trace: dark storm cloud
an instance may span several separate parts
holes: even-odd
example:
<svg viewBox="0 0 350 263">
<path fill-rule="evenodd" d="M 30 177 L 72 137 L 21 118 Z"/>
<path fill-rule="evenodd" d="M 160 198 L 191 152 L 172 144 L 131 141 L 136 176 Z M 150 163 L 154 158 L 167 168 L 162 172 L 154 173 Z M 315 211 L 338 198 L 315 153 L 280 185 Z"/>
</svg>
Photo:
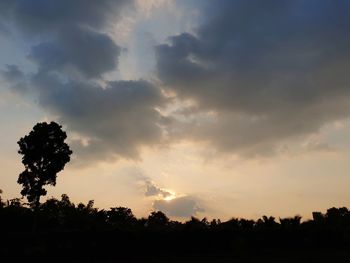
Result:
<svg viewBox="0 0 350 263">
<path fill-rule="evenodd" d="M 126 0 L 101 0 L 97 1 L 93 0 L 16 0 L 2 0 L 0 3 L 0 13 L 3 17 L 12 21 L 16 24 L 20 31 L 33 35 L 49 33 L 51 34 L 55 31 L 63 28 L 68 29 L 73 26 L 84 25 L 94 28 L 100 28 L 106 24 L 112 17 L 114 22 L 127 7 L 131 7 L 134 5 L 134 1 Z"/>
<path fill-rule="evenodd" d="M 9 31 L 6 26 L 3 22 L 0 22 L 0 35 L 9 35 Z"/>
<path fill-rule="evenodd" d="M 273 153 L 277 144 L 289 139 L 318 131 L 327 122 L 350 116 L 350 104 L 350 36 L 348 32 L 350 25 L 350 1 L 301 0 L 291 1 L 270 0 L 268 1 L 221 0 L 206 2 L 203 13 L 202 25 L 197 28 L 194 34 L 184 33 L 169 38 L 169 43 L 156 46 L 158 76 L 166 85 L 173 89 L 180 98 L 193 100 L 197 104 L 196 111 L 215 113 L 203 120 L 182 126 L 182 135 L 211 142 L 220 150 L 235 151 L 247 155 L 254 155 L 264 153 Z M 179 134 L 179 127 L 169 127 L 175 130 Z"/>
<path fill-rule="evenodd" d="M 182 196 L 184 197 L 179 197 L 171 200 L 165 201 L 167 200 L 155 200 L 153 204 L 153 208 L 156 210 L 159 210 L 170 216 L 181 217 L 188 217 L 196 215 L 199 212 L 204 212 L 204 209 L 199 206 L 198 203 L 197 199 L 191 196 Z"/>
<path fill-rule="evenodd" d="M 103 32 L 102 30 L 112 19 L 114 24 L 120 16 L 122 11 L 133 5 L 133 1 L 121 0 L 101 0 L 103 1 L 83 0 L 72 1 L 66 0 L 61 1 L 55 0 L 24 0 L 10 1 L 4 0 L 1 5 L 0 19 L 9 23 L 25 36 L 25 41 L 40 42 L 31 47 L 31 51 L 29 57 L 37 63 L 41 70 L 69 71 L 74 70 L 84 74 L 84 77 L 92 78 L 99 77 L 104 73 L 115 69 L 116 67 L 121 48 L 113 42 L 110 36 Z"/>
<path fill-rule="evenodd" d="M 155 109 L 156 106 L 161 106 L 166 102 L 160 90 L 151 84 L 145 81 L 113 81 L 107 82 L 107 86 L 103 88 L 96 84 L 88 82 L 70 81 L 65 83 L 51 75 L 45 74 L 41 75 L 35 74 L 30 82 L 36 89 L 39 96 L 39 103 L 45 108 L 49 109 L 53 114 L 58 115 L 62 122 L 68 125 L 73 131 L 77 131 L 80 135 L 89 139 L 86 146 L 78 142 L 72 146 L 82 157 L 90 159 L 96 158 L 103 159 L 111 158 L 116 155 L 132 158 L 138 158 L 138 150 L 139 146 L 151 144 L 157 144 L 161 140 L 162 132 L 158 124 L 161 119 L 161 115 Z"/>
<path fill-rule="evenodd" d="M 70 28 L 67 32 L 66 30 L 58 32 L 54 40 L 50 42 L 43 42 L 32 47 L 29 57 L 40 66 L 40 70 L 49 71 L 53 70 L 63 72 L 68 72 L 75 69 L 84 75 L 84 77 L 91 78 L 101 77 L 101 74 L 115 69 L 117 65 L 117 60 L 120 54 L 120 47 L 115 44 L 110 37 L 105 34 L 95 32 L 86 28 L 76 27 L 78 28 Z"/>
<path fill-rule="evenodd" d="M 26 92 L 26 78 L 24 73 L 15 65 L 6 65 L 5 69 L 0 71 L 0 77 L 6 81 L 6 82 L 11 84 L 12 89 L 20 93 L 22 93 Z"/>
<path fill-rule="evenodd" d="M 30 48 L 27 58 L 33 62 L 36 67 L 36 72 L 24 74 L 15 66 L 9 66 L 2 74 L 4 79 L 9 82 L 18 90 L 22 83 L 27 83 L 27 90 L 37 96 L 39 104 L 59 119 L 61 123 L 67 126 L 70 134 L 78 134 L 71 138 L 71 144 L 79 162 L 87 163 L 97 160 L 107 160 L 122 157 L 137 159 L 139 155 L 139 148 L 144 145 L 153 145 L 159 143 L 162 138 L 162 129 L 159 123 L 163 118 L 156 108 L 164 105 L 166 100 L 158 88 L 144 80 L 126 81 L 108 81 L 104 79 L 103 74 L 117 69 L 121 49 L 106 32 L 111 23 L 118 23 L 123 11 L 128 10 L 133 7 L 135 1 L 123 0 L 79 0 L 75 1 L 65 0 L 25 0 L 9 1 L 5 0 L 0 2 L 0 22 L 3 21 L 21 37 Z M 18 79 L 25 81 L 18 83 Z"/>
<path fill-rule="evenodd" d="M 9 82 L 14 82 L 19 80 L 23 80 L 25 79 L 25 75 L 19 69 L 16 65 L 6 65 L 6 69 L 1 71 L 1 74 L 4 79 Z"/>
</svg>

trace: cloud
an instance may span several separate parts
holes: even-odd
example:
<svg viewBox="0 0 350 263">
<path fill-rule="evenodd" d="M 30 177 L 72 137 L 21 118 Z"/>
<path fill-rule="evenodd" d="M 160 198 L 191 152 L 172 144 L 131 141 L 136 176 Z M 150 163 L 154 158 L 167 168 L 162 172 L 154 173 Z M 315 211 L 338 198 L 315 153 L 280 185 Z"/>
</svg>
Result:
<svg viewBox="0 0 350 263">
<path fill-rule="evenodd" d="M 198 199 L 192 196 L 182 196 L 184 197 L 180 197 L 170 200 L 155 200 L 153 204 L 153 208 L 156 210 L 162 211 L 163 212 L 169 216 L 180 217 L 188 217 L 196 215 L 199 212 L 204 212 L 204 209 L 200 206 L 198 204 Z"/>
<path fill-rule="evenodd" d="M 144 187 L 144 195 L 148 197 L 158 197 L 165 198 L 173 195 L 171 192 L 166 190 L 159 187 L 146 175 L 140 170 L 136 168 L 136 172 L 131 173 L 132 177 L 134 177 L 137 181 L 137 182 L 141 183 L 142 187 Z"/>
<path fill-rule="evenodd" d="M 75 70 L 82 74 L 86 78 L 99 78 L 102 74 L 116 69 L 118 58 L 122 49 L 112 41 L 113 40 L 106 34 L 95 32 L 86 28 L 76 27 L 69 30 L 60 31 L 53 41 L 43 42 L 37 45 L 32 46 L 29 58 L 39 66 L 41 71 L 58 71 L 62 73 L 69 74 L 70 71 Z"/>
<path fill-rule="evenodd" d="M 180 139 L 186 139 L 209 143 L 211 147 L 221 152 L 234 153 L 249 157 L 276 153 L 281 146 L 317 132 L 327 123 L 350 116 L 350 79 L 348 69 L 350 65 L 349 5 L 348 1 L 276 1 L 241 0 L 191 1 L 190 6 L 197 5 L 201 13 L 201 24 L 192 32 L 186 32 L 170 37 L 167 43 L 156 46 L 157 74 L 163 85 L 162 89 L 169 88 L 179 103 L 175 110 L 164 117 L 160 109 L 173 107 L 172 102 L 159 87 L 145 80 L 111 81 L 107 73 L 118 71 L 122 47 L 115 40 L 119 38 L 110 35 L 111 28 L 123 20 L 123 14 L 136 6 L 135 1 L 119 0 L 102 0 L 97 2 L 92 0 L 39 0 L 35 1 L 5 0 L 0 2 L 0 23 L 13 33 L 8 35 L 25 41 L 33 71 L 24 73 L 15 65 L 8 66 L 2 73 L 2 77 L 19 92 L 36 96 L 41 106 L 68 127 L 68 131 L 76 135 L 71 147 L 81 161 L 108 160 L 119 157 L 138 159 L 141 147 L 155 145 Z M 168 1 L 156 1 L 143 5 L 138 3 L 143 10 L 159 6 L 167 5 Z"/>
<path fill-rule="evenodd" d="M 24 78 L 24 74 L 19 69 L 16 65 L 6 65 L 6 69 L 2 71 L 1 72 L 2 77 L 7 81 L 12 82 L 25 79 Z"/>
<path fill-rule="evenodd" d="M 82 161 L 94 161 L 94 159 L 106 160 L 113 159 L 118 156 L 135 159 L 139 158 L 139 148 L 143 145 L 153 145 L 161 142 L 162 134 L 162 130 L 158 123 L 161 121 L 162 117 L 156 109 L 157 106 L 161 106 L 165 101 L 160 90 L 151 84 L 145 81 L 111 81 L 103 88 L 97 84 L 70 80 L 69 82 L 61 82 L 59 78 L 44 73 L 43 75 L 39 74 L 34 75 L 31 82 L 36 91 L 39 96 L 39 102 L 41 106 L 47 109 L 54 115 L 58 115 L 59 121 L 66 124 L 70 130 L 74 131 L 83 137 L 87 138 L 87 143 L 78 140 L 73 142 L 72 148 L 76 151 Z"/>
<path fill-rule="evenodd" d="M 127 8 L 132 8 L 134 5 L 134 1 L 124 0 L 101 0 L 97 3 L 93 0 L 78 0 L 74 1 L 66 0 L 28 0 L 3 0 L 0 4 L 0 14 L 4 20 L 10 20 L 10 22 L 14 22 L 16 27 L 22 32 L 32 36 L 52 34 L 64 28 L 68 30 L 73 26 L 82 25 L 94 28 L 101 28 L 111 21 L 115 22 Z"/>
<path fill-rule="evenodd" d="M 304 150 L 307 152 L 319 152 L 336 153 L 337 151 L 337 149 L 327 143 L 315 140 L 309 140 L 311 141 L 307 141 L 303 146 Z"/>
<path fill-rule="evenodd" d="M 6 83 L 10 84 L 12 89 L 20 93 L 22 93 L 26 92 L 26 78 L 24 73 L 19 69 L 17 65 L 6 65 L 6 66 L 4 70 L 0 70 L 0 76 Z"/>
<path fill-rule="evenodd" d="M 347 72 L 350 65 L 350 37 L 347 32 L 350 25 L 349 12 L 350 3 L 346 1 L 268 1 L 220 0 L 215 2 L 206 1 L 202 10 L 202 24 L 192 33 L 183 33 L 169 38 L 168 43 L 157 45 L 156 50 L 158 75 L 165 85 L 171 88 L 181 100 L 192 100 L 196 106 L 192 117 L 195 121 L 185 122 L 180 126 L 175 122 L 169 128 L 173 135 L 208 142 L 220 151 L 237 153 L 246 156 L 274 154 L 279 145 L 319 131 L 322 126 L 331 121 L 349 117 L 350 107 L 350 78 Z"/>
<path fill-rule="evenodd" d="M 2 22 L 0 22 L 0 35 L 8 36 L 10 33 L 8 29 L 4 23 Z"/>
<path fill-rule="evenodd" d="M 146 187 L 145 196 L 162 196 L 160 197 L 165 198 L 173 195 L 172 194 L 172 193 L 168 191 L 162 189 L 156 186 L 153 182 L 149 181 L 145 181 Z"/>
<path fill-rule="evenodd" d="M 118 59 L 121 49 L 106 32 L 111 25 L 120 21 L 123 12 L 130 10 L 134 7 L 134 1 L 120 0 L 102 0 L 97 2 L 90 0 L 79 0 L 75 1 L 63 0 L 62 1 L 52 0 L 25 1 L 19 0 L 11 1 L 5 0 L 1 2 L 0 23 L 8 24 L 14 29 L 22 34 L 22 41 L 30 43 L 31 47 L 28 57 L 38 65 L 39 70 L 54 71 L 68 75 L 72 70 L 83 74 L 83 78 L 92 78 L 101 77 L 102 74 L 116 69 Z"/>
<path fill-rule="evenodd" d="M 163 136 L 163 130 L 161 122 L 163 118 L 158 109 L 166 104 L 167 100 L 160 89 L 149 82 L 144 80 L 133 80 L 127 81 L 106 79 L 104 74 L 118 69 L 118 63 L 122 48 L 115 42 L 108 32 L 110 24 L 119 23 L 125 11 L 130 10 L 134 7 L 134 1 L 118 0 L 107 0 L 97 1 L 85 0 L 71 1 L 67 0 L 11 1 L 1 1 L 0 22 L 5 21 L 27 43 L 29 52 L 27 57 L 35 68 L 32 72 L 23 72 L 15 65 L 7 66 L 2 75 L 6 82 L 11 83 L 13 88 L 25 95 L 30 94 L 29 98 L 36 97 L 41 107 L 57 118 L 59 122 L 67 126 L 69 134 L 76 134 L 70 143 L 76 157 L 75 162 L 87 164 L 99 160 L 107 161 L 120 157 L 124 158 L 139 159 L 139 151 L 142 146 L 161 144 Z"/>
</svg>

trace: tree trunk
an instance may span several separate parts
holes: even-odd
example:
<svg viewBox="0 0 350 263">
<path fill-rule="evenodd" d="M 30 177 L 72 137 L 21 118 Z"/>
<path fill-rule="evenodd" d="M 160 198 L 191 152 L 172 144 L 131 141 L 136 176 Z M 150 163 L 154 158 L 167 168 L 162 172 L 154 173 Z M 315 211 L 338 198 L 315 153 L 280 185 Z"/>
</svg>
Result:
<svg viewBox="0 0 350 263">
<path fill-rule="evenodd" d="M 33 218 L 32 233 L 34 233 L 34 235 L 37 231 L 38 225 L 39 206 L 40 206 L 40 195 L 35 202 L 34 205 L 34 211 Z"/>
</svg>

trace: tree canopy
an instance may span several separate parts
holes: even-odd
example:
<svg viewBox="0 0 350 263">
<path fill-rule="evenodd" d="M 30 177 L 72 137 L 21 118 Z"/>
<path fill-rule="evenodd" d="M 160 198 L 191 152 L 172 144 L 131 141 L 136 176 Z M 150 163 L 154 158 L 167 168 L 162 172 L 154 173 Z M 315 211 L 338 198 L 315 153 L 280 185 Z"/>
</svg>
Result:
<svg viewBox="0 0 350 263">
<path fill-rule="evenodd" d="M 23 155 L 22 160 L 25 170 L 20 174 L 17 182 L 23 186 L 21 192 L 22 196 L 26 196 L 31 206 L 36 207 L 40 204 L 40 197 L 46 195 L 47 191 L 43 187 L 46 185 L 55 185 L 56 183 L 57 173 L 64 169 L 66 163 L 70 161 L 70 156 L 72 152 L 69 147 L 64 141 L 67 137 L 66 132 L 62 130 L 62 126 L 54 122 L 47 123 L 43 122 L 35 125 L 30 133 L 22 138 L 18 141 L 19 149 L 18 153 Z"/>
</svg>

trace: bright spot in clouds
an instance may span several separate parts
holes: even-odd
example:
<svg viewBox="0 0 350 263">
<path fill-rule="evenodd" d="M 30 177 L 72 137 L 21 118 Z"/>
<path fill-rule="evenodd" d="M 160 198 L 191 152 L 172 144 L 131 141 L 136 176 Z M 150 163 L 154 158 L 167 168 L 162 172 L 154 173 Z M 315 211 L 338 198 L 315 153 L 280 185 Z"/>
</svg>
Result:
<svg viewBox="0 0 350 263">
<path fill-rule="evenodd" d="M 176 197 L 175 193 L 168 190 L 166 191 L 170 194 L 166 196 L 163 198 L 163 200 L 168 201 L 170 201 L 176 198 Z"/>
</svg>

